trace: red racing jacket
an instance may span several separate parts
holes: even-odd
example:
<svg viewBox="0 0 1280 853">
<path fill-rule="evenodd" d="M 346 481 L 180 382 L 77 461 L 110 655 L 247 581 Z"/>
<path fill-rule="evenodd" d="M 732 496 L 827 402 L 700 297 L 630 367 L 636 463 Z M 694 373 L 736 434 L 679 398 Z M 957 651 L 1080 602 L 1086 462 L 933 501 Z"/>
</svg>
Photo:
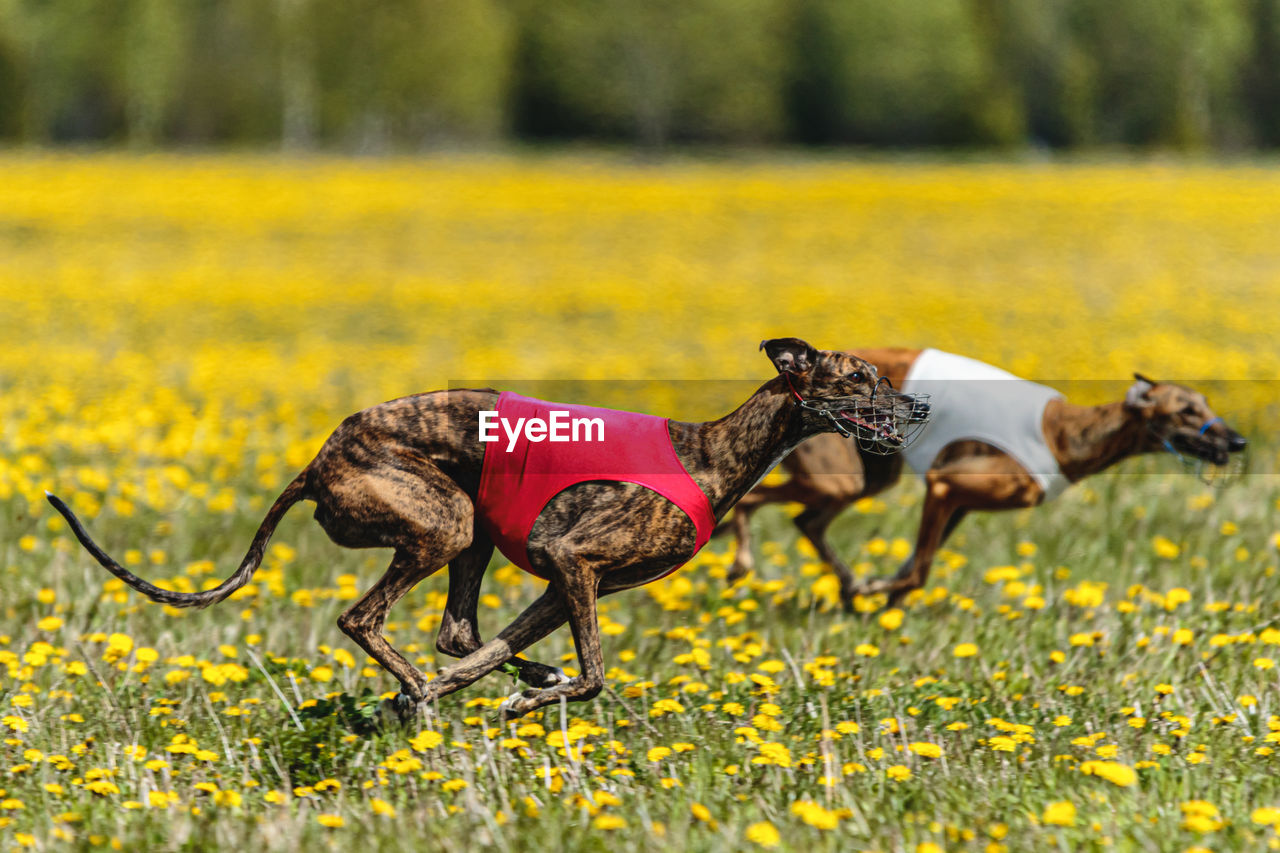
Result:
<svg viewBox="0 0 1280 853">
<path fill-rule="evenodd" d="M 497 400 L 498 424 L 491 424 L 495 440 L 487 442 L 475 508 L 479 519 L 501 553 L 524 570 L 542 577 L 530 564 L 526 547 L 531 528 L 548 502 L 563 490 L 585 481 L 610 481 L 635 483 L 666 497 L 688 515 L 696 529 L 695 553 L 707 543 L 716 522 L 709 500 L 685 470 L 671 443 L 667 418 L 579 405 L 552 403 L 504 391 Z M 500 423 L 515 424 L 519 418 L 538 418 L 552 424 L 552 412 L 569 414 L 555 417 L 560 428 L 532 441 L 522 426 L 514 436 Z M 582 419 L 573 429 L 572 421 Z"/>
</svg>

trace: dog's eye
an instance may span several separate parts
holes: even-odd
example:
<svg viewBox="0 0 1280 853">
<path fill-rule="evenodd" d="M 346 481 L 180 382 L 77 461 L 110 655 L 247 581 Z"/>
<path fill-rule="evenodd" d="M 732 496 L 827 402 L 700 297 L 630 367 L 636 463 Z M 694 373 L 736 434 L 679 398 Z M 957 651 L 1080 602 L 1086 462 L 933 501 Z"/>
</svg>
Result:
<svg viewBox="0 0 1280 853">
<path fill-rule="evenodd" d="M 855 371 L 851 376 L 852 381 L 856 383 L 862 383 L 865 379 L 865 374 L 861 371 Z"/>
<path fill-rule="evenodd" d="M 1181 409 L 1181 414 L 1188 415 L 1193 415 L 1197 413 L 1197 407 L 1193 404 L 1188 404 Z"/>
</svg>

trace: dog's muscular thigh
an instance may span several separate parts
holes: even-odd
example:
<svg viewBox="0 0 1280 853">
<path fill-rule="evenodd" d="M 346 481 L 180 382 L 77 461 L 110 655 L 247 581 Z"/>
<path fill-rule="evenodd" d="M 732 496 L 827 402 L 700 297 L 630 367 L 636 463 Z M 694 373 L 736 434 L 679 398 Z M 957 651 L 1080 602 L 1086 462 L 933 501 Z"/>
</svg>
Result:
<svg viewBox="0 0 1280 853">
<path fill-rule="evenodd" d="M 315 517 L 334 543 L 350 548 L 393 547 L 407 551 L 440 554 L 447 560 L 470 543 L 474 527 L 472 501 L 454 482 L 430 463 L 425 461 L 413 468 L 380 466 L 364 470 L 347 469 L 341 479 L 326 478 L 314 492 L 317 507 Z"/>
</svg>

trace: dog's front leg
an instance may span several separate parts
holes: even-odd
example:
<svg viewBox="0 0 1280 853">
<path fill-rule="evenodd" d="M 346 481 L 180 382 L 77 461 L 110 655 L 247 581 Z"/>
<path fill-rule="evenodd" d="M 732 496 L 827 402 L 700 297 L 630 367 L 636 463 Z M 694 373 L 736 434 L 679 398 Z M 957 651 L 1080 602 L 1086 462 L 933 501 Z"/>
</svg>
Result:
<svg viewBox="0 0 1280 853">
<path fill-rule="evenodd" d="M 579 564 L 574 570 L 562 573 L 553 583 L 560 588 L 573 635 L 581 668 L 581 674 L 564 683 L 545 689 L 531 689 L 509 698 L 502 708 L 506 719 L 517 718 L 540 707 L 560 701 L 587 701 L 597 696 L 604 686 L 604 668 L 597 610 L 599 577 L 594 571 Z"/>
<path fill-rule="evenodd" d="M 460 660 L 483 646 L 478 627 L 477 612 L 482 580 L 494 548 L 492 541 L 478 526 L 474 533 L 472 543 L 450 562 L 448 594 L 436 643 L 437 651 Z M 570 680 L 558 667 L 518 658 L 512 658 L 505 662 L 515 667 L 520 680 L 533 687 L 549 687 Z"/>
<path fill-rule="evenodd" d="M 855 593 L 855 579 L 852 571 L 826 539 L 826 533 L 830 524 L 848 505 L 848 501 L 836 501 L 815 506 L 811 505 L 794 518 L 794 523 L 804 536 L 809 539 L 820 559 L 832 568 L 838 577 L 840 585 L 840 597 L 845 610 L 849 612 L 853 612 L 853 600 Z"/>
<path fill-rule="evenodd" d="M 965 514 L 965 510 L 957 508 L 948 502 L 930 494 L 925 500 L 921 522 L 914 551 L 892 577 L 870 579 L 855 587 L 854 593 L 865 597 L 883 593 L 889 596 L 885 607 L 893 607 L 907 594 L 922 587 L 927 580 L 935 556 L 945 537 L 953 531 Z"/>
<path fill-rule="evenodd" d="M 736 583 L 749 575 L 755 567 L 750 531 L 750 520 L 756 506 L 747 503 L 745 498 L 735 506 L 733 517 L 729 523 L 735 538 L 735 552 L 734 561 L 727 574 L 726 578 L 731 584 Z"/>
<path fill-rule="evenodd" d="M 499 667 L 529 646 L 548 635 L 565 621 L 568 614 L 561 595 L 554 587 L 549 587 L 541 596 L 495 637 L 451 666 L 444 668 L 435 679 L 428 683 L 421 701 L 430 702 L 469 685 Z"/>
</svg>

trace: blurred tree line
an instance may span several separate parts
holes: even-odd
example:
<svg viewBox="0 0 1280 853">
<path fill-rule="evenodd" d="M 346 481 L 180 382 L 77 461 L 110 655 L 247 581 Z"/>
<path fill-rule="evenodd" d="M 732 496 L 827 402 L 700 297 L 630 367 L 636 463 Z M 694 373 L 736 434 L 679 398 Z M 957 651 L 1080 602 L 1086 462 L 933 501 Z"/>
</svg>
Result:
<svg viewBox="0 0 1280 853">
<path fill-rule="evenodd" d="M 1280 0 L 523 0 L 0 0 L 0 143 L 267 144 L 373 151 L 479 140 L 596 139 L 656 146 L 671 142 L 858 144 L 894 146 L 1147 146 L 1242 149 L 1280 146 Z"/>
</svg>

